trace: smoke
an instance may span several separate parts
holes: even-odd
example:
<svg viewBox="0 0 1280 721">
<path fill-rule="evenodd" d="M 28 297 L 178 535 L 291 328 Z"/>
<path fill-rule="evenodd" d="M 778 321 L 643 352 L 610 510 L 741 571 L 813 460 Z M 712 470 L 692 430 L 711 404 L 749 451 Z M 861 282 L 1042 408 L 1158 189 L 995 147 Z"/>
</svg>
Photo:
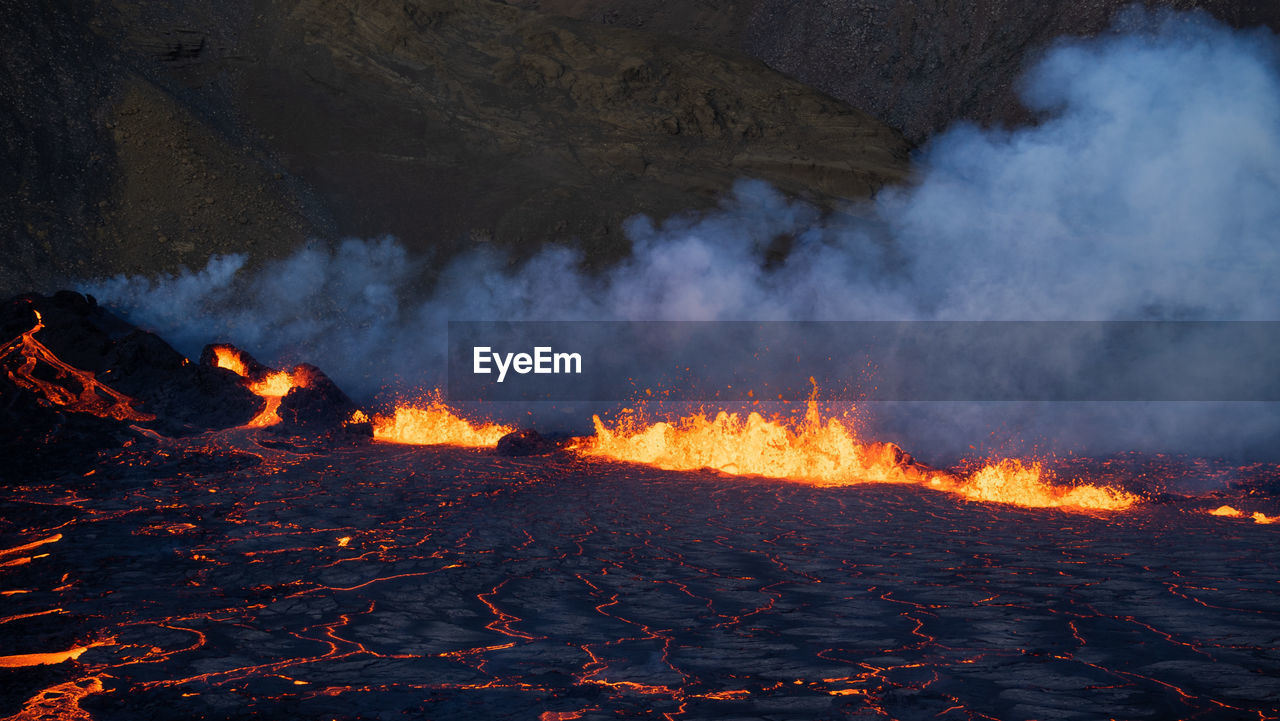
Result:
<svg viewBox="0 0 1280 721">
<path fill-rule="evenodd" d="M 204 270 L 156 280 L 117 277 L 84 288 L 193 355 L 206 341 L 229 340 L 274 363 L 312 360 L 357 394 L 372 395 L 386 385 L 433 385 L 442 381 L 445 325 L 447 320 L 771 320 L 940 319 L 959 320 L 1278 319 L 1280 215 L 1280 46 L 1267 30 L 1234 31 L 1204 15 L 1132 10 L 1122 14 L 1113 32 L 1096 39 L 1063 41 L 1046 51 L 1022 78 L 1022 96 L 1041 121 L 1029 127 L 989 130 L 962 124 L 936 138 L 915 158 L 919 176 L 911 186 L 886 190 L 867 206 L 827 215 L 758 181 L 741 181 L 715 211 L 655 222 L 639 216 L 625 227 L 633 247 L 630 258 L 599 274 L 580 273 L 577 254 L 553 245 L 513 271 L 497 256 L 477 251 L 440 267 L 424 268 L 391 239 L 315 245 L 248 273 L 244 256 L 215 257 Z M 885 404 L 878 416 L 881 429 L 908 444 L 916 437 L 954 454 L 992 431 L 1036 445 L 1046 439 L 1099 451 L 1159 447 L 1208 453 L 1254 453 L 1278 435 L 1280 422 L 1271 404 L 942 404 Z M 782 262 L 766 262 L 766 253 L 782 237 L 792 249 Z"/>
</svg>

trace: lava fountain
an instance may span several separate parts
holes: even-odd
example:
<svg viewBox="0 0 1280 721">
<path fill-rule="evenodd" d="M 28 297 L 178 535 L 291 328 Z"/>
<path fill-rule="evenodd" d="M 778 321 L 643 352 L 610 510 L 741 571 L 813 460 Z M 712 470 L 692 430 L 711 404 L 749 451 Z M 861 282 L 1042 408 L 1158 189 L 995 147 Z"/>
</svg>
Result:
<svg viewBox="0 0 1280 721">
<path fill-rule="evenodd" d="M 1124 510 L 1139 502 L 1139 497 L 1116 488 L 1079 482 L 1060 483 L 1042 464 L 1006 459 L 990 462 L 968 475 L 958 475 L 919 464 L 894 444 L 862 441 L 851 427 L 835 417 L 823 417 L 815 400 L 809 400 L 804 418 L 798 422 L 782 417 L 767 418 L 755 411 L 743 416 L 722 411 L 712 417 L 700 413 L 671 422 L 648 422 L 637 412 L 628 412 L 612 428 L 595 415 L 595 435 L 581 440 L 572 448 L 583 455 L 649 465 L 668 470 L 714 469 L 731 475 L 763 476 L 826 486 L 838 486 L 868 483 L 911 483 L 950 492 L 972 500 L 1041 508 L 1047 507 L 1110 511 Z"/>
<path fill-rule="evenodd" d="M 265 404 L 262 410 L 245 425 L 249 427 L 258 428 L 274 425 L 281 421 L 278 411 L 283 398 L 295 387 L 307 387 L 309 379 L 307 375 L 301 368 L 296 368 L 292 371 L 272 371 L 259 365 L 241 351 L 226 344 L 212 347 L 214 365 L 231 371 L 245 378 L 251 391 L 265 400 Z"/>
<path fill-rule="evenodd" d="M 492 447 L 505 435 L 516 430 L 513 426 L 469 420 L 461 416 L 443 400 L 440 392 L 436 390 L 425 395 L 418 401 L 398 405 L 390 415 L 376 415 L 372 421 L 374 440 L 396 443 L 418 445 L 451 445 L 471 447 Z"/>
</svg>

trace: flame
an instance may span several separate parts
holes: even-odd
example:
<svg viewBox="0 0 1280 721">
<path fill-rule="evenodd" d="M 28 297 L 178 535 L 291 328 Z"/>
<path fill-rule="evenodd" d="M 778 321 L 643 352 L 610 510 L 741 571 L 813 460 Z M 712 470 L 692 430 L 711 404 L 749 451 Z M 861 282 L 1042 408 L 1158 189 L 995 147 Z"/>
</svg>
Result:
<svg viewBox="0 0 1280 721">
<path fill-rule="evenodd" d="M 44 327 L 41 314 L 35 310 L 36 323 L 32 329 L 11 340 L 0 348 L 0 367 L 16 385 L 34 392 L 47 401 L 75 412 L 86 412 L 101 417 L 124 421 L 140 422 L 154 420 L 155 416 L 137 410 L 138 401 L 107 386 L 96 379 L 94 374 L 69 365 L 57 357 L 47 346 L 35 339 L 34 335 Z M 52 370 L 51 374 L 37 371 L 41 366 Z"/>
<path fill-rule="evenodd" d="M 388 442 L 419 445 L 434 445 L 443 444 L 476 447 L 494 446 L 502 436 L 515 431 L 513 426 L 470 421 L 457 415 L 454 410 L 442 401 L 439 391 L 433 391 L 416 404 L 398 405 L 391 416 L 375 415 L 373 422 L 374 439 Z"/>
<path fill-rule="evenodd" d="M 594 416 L 595 436 L 579 441 L 573 449 L 584 455 L 649 465 L 668 470 L 714 469 L 728 474 L 772 477 L 828 486 L 874 482 L 915 483 L 975 500 L 1041 508 L 1047 507 L 1099 510 L 1124 510 L 1140 500 L 1134 495 L 1108 487 L 1085 484 L 1061 486 L 1050 483 L 1049 473 L 1038 463 L 1027 465 L 1013 459 L 990 463 L 966 478 L 915 463 L 894 444 L 861 441 L 850 427 L 835 418 L 822 418 L 815 400 L 810 400 L 803 420 L 797 423 L 785 418 L 769 419 L 754 411 L 745 417 L 722 411 L 712 418 L 699 414 L 673 422 L 647 423 L 634 411 L 625 414 L 612 428 Z"/>
<path fill-rule="evenodd" d="M 292 371 L 275 371 L 267 373 L 256 380 L 249 377 L 247 366 L 237 349 L 226 346 L 218 346 L 214 349 L 214 365 L 231 371 L 249 380 L 248 387 L 250 391 L 263 398 L 266 402 L 262 410 L 245 427 L 257 428 L 270 426 L 281 422 L 278 410 L 282 399 L 295 387 L 307 387 L 308 380 L 305 374 L 296 369 Z"/>
</svg>

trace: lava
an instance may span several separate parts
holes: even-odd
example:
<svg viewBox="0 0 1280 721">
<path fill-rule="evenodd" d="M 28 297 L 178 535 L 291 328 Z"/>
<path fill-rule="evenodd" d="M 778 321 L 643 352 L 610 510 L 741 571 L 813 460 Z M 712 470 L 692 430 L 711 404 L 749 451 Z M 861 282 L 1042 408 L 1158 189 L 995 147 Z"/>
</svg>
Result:
<svg viewBox="0 0 1280 721">
<path fill-rule="evenodd" d="M 79 658 L 83 653 L 93 647 L 107 645 L 104 641 L 83 646 L 78 646 L 65 651 L 22 654 L 0 656 L 0 668 L 14 668 L 43 665 L 52 665 Z"/>
<path fill-rule="evenodd" d="M 155 416 L 138 410 L 139 401 L 117 391 L 98 381 L 93 373 L 75 367 L 63 361 L 51 350 L 34 337 L 44 326 L 42 316 L 36 311 L 36 324 L 29 330 L 0 347 L 0 366 L 17 386 L 34 392 L 50 403 L 75 412 L 81 412 L 115 420 L 140 422 L 154 420 Z"/>
<path fill-rule="evenodd" d="M 1041 508 L 1046 507 L 1115 511 L 1126 509 L 1139 501 L 1137 496 L 1117 489 L 1084 483 L 1057 485 L 1041 464 L 1006 459 L 990 463 L 965 477 L 918 464 L 894 444 L 862 441 L 851 427 L 835 417 L 824 418 L 811 398 L 803 420 L 796 422 L 781 417 L 767 418 L 753 411 L 745 417 L 721 411 L 714 417 L 698 414 L 672 422 L 647 422 L 636 412 L 627 413 L 611 428 L 595 415 L 595 436 L 580 440 L 573 448 L 583 455 L 644 464 L 668 470 L 714 469 L 728 474 L 779 478 L 823 486 L 837 486 L 867 483 L 915 483 L 975 500 Z"/>
<path fill-rule="evenodd" d="M 1224 505 L 1210 511 L 1209 514 L 1214 516 L 1236 518 L 1249 518 L 1259 524 L 1270 524 L 1280 522 L 1280 516 L 1269 516 L 1261 512 L 1255 512 L 1248 514 L 1229 505 Z"/>
<path fill-rule="evenodd" d="M 278 411 L 282 399 L 295 387 L 306 387 L 308 383 L 307 373 L 297 368 L 292 371 L 265 371 L 253 374 L 242 353 L 231 346 L 219 345 L 213 347 L 215 365 L 233 372 L 245 378 L 251 391 L 265 400 L 265 404 L 262 410 L 246 424 L 247 427 L 258 428 L 274 425 L 281 421 Z"/>
<path fill-rule="evenodd" d="M 492 447 L 505 435 L 514 431 L 515 427 L 493 423 L 471 421 L 462 417 L 443 400 L 437 391 L 424 396 L 418 403 L 403 404 L 396 407 L 391 415 L 375 415 L 372 425 L 374 438 L 381 441 L 415 445 L 452 445 L 474 447 Z"/>
</svg>

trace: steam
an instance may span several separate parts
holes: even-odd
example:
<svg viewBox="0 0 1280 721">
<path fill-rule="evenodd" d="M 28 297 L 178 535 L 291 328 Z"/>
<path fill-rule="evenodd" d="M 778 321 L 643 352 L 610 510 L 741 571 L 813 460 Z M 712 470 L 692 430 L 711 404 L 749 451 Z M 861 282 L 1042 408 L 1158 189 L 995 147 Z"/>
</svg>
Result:
<svg viewBox="0 0 1280 721">
<path fill-rule="evenodd" d="M 1280 42 L 1268 31 L 1234 31 L 1202 15 L 1133 10 L 1122 14 L 1113 33 L 1095 39 L 1063 41 L 1046 52 L 1023 78 L 1023 100 L 1043 117 L 1034 127 L 986 130 L 962 124 L 936 138 L 918 156 L 915 184 L 882 192 L 869 206 L 826 215 L 757 181 L 741 181 L 716 211 L 656 223 L 640 216 L 625 227 L 634 249 L 629 259 L 598 275 L 579 272 L 579 257 L 567 247 L 551 246 L 513 272 L 496 256 L 476 251 L 437 268 L 420 265 L 391 239 L 315 245 L 250 272 L 245 256 L 214 257 L 202 271 L 153 280 L 117 277 L 84 288 L 193 355 L 206 341 L 229 340 L 270 362 L 317 361 L 343 386 L 366 397 L 387 385 L 431 385 L 442 381 L 445 322 L 451 320 L 529 319 L 722 320 L 962 319 L 1077 320 L 1157 319 L 1276 320 L 1280 295 Z M 897 437 L 954 447 L 1003 424 L 1009 435 L 1085 444 L 1095 451 L 1160 446 L 1205 453 L 1254 452 L 1275 437 L 1280 426 L 1271 404 L 980 406 L 886 404 L 878 422 Z M 780 264 L 765 263 L 765 251 L 781 238 L 790 238 L 791 251 Z M 1081 435 L 1064 439 L 1064 427 Z"/>
</svg>

